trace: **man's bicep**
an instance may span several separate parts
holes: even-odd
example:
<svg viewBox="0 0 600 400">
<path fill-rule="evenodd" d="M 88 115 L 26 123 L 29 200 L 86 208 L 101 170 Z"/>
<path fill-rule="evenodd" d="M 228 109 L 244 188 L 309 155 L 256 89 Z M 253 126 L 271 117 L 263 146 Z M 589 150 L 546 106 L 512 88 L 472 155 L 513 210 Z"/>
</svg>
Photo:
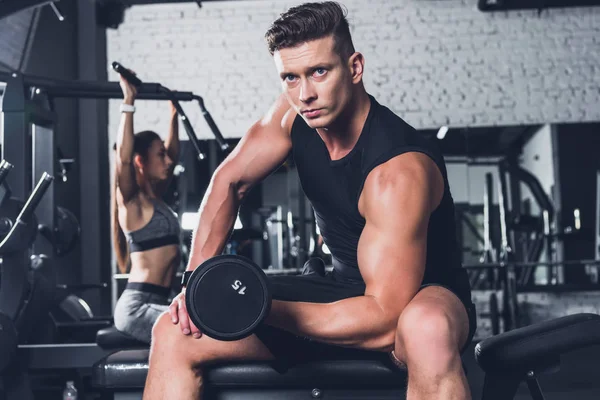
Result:
<svg viewBox="0 0 600 400">
<path fill-rule="evenodd" d="M 394 161 L 368 177 L 363 190 L 363 212 L 366 223 L 359 242 L 358 259 L 361 273 L 367 285 L 366 294 L 377 298 L 381 306 L 394 312 L 400 312 L 416 293 L 422 282 L 425 270 L 427 247 L 427 231 L 432 202 L 431 197 L 435 191 L 427 170 L 411 163 L 409 168 L 403 170 L 401 162 Z"/>
<path fill-rule="evenodd" d="M 414 218 L 407 217 L 395 219 L 398 225 L 393 226 L 391 214 L 389 222 L 379 224 L 367 222 L 359 241 L 358 252 L 358 261 L 361 273 L 366 284 L 365 294 L 375 297 L 384 309 L 399 313 L 417 292 L 423 279 L 426 260 L 426 249 L 427 245 L 426 234 L 418 227 L 409 228 L 409 224 L 415 224 Z"/>
</svg>

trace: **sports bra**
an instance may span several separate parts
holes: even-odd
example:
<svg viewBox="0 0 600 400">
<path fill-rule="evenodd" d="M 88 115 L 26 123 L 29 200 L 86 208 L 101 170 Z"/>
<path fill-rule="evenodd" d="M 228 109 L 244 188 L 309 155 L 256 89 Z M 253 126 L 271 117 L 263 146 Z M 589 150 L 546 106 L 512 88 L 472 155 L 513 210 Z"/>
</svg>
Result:
<svg viewBox="0 0 600 400">
<path fill-rule="evenodd" d="M 150 199 L 154 208 L 154 212 L 151 219 L 146 225 L 139 229 L 134 231 L 124 233 L 128 243 L 130 253 L 143 251 L 174 244 L 180 245 L 180 225 L 176 214 L 162 201 L 155 199 Z"/>
</svg>

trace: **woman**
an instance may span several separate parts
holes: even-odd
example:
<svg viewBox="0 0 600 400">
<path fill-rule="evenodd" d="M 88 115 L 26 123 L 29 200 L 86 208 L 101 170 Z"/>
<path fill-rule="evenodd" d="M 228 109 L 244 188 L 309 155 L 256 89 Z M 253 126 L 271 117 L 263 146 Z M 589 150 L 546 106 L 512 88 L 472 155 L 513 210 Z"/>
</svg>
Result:
<svg viewBox="0 0 600 400">
<path fill-rule="evenodd" d="M 179 154 L 178 124 L 176 111 L 171 103 L 170 132 L 164 144 L 156 132 L 146 131 L 133 134 L 134 101 L 137 93 L 135 87 L 121 77 L 120 82 L 124 97 L 116 147 L 116 163 L 113 196 L 113 240 L 119 269 L 124 274 L 130 266 L 128 283 L 117 303 L 114 313 L 114 322 L 117 329 L 140 341 L 150 343 L 152 327 L 159 315 L 167 309 L 171 283 L 180 261 L 180 226 L 177 216 L 161 199 L 170 180 Z"/>
</svg>

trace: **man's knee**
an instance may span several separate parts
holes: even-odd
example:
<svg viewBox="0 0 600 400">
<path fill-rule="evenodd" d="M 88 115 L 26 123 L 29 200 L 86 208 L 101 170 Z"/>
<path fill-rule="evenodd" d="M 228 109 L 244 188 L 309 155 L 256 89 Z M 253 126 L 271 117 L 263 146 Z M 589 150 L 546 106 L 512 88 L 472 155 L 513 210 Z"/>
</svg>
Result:
<svg viewBox="0 0 600 400">
<path fill-rule="evenodd" d="M 457 351 L 455 324 L 447 313 L 440 309 L 426 304 L 408 305 L 401 315 L 398 321 L 396 333 L 396 342 L 400 344 L 405 353 L 406 360 L 413 359 L 434 358 L 439 359 L 443 358 L 447 359 L 453 357 Z"/>
<path fill-rule="evenodd" d="M 174 347 L 176 347 L 184 342 L 184 336 L 179 327 L 179 325 L 173 323 L 168 312 L 165 312 L 159 316 L 152 328 L 152 346 L 155 347 L 155 346 L 173 348 L 172 351 L 175 351 Z"/>
</svg>

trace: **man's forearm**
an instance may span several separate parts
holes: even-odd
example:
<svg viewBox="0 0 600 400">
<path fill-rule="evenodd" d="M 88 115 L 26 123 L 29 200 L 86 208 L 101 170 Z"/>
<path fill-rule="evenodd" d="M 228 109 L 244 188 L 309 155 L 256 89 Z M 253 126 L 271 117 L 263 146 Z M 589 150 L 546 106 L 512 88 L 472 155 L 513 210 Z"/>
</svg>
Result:
<svg viewBox="0 0 600 400">
<path fill-rule="evenodd" d="M 197 228 L 194 231 L 187 270 L 193 270 L 204 261 L 212 257 L 221 253 L 228 239 L 233 227 L 239 206 L 241 200 L 234 185 L 224 179 L 217 179 L 213 178 L 208 187 L 199 210 L 199 219 Z"/>
<path fill-rule="evenodd" d="M 333 303 L 324 304 L 303 302 L 292 302 L 273 300 L 271 311 L 266 321 L 267 324 L 289 331 L 297 335 L 307 337 L 318 341 L 341 346 L 375 350 L 387 351 L 392 349 L 398 316 L 392 315 L 381 308 L 373 296 L 361 296 L 346 299 Z"/>
</svg>

